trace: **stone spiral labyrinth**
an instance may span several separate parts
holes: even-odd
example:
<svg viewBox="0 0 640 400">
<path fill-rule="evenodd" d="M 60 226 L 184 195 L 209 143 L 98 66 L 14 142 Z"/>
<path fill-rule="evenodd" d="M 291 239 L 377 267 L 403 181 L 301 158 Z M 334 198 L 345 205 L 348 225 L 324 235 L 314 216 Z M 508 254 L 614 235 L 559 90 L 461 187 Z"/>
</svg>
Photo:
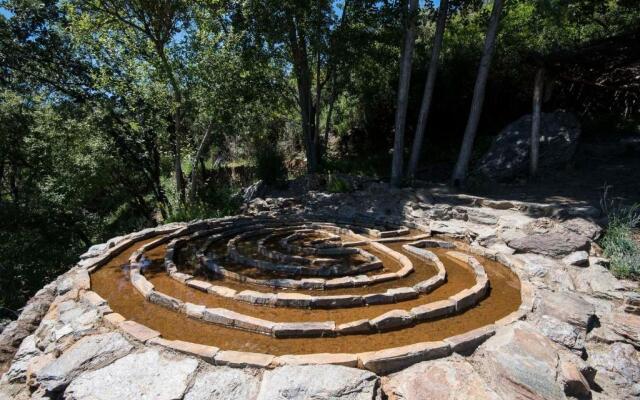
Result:
<svg viewBox="0 0 640 400">
<path fill-rule="evenodd" d="M 522 317 L 528 308 L 527 288 L 509 268 L 508 261 L 484 249 L 431 237 L 428 233 L 402 226 L 378 226 L 354 223 L 339 223 L 289 217 L 274 218 L 241 216 L 195 222 L 160 233 L 156 230 L 136 235 L 103 263 L 92 269 L 92 287 L 119 314 L 104 317 L 142 339 L 181 350 L 209 348 L 216 364 L 263 366 L 287 363 L 330 363 L 362 367 L 376 371 L 389 371 L 418 361 L 471 351 L 494 333 L 496 325 L 505 324 Z"/>
</svg>

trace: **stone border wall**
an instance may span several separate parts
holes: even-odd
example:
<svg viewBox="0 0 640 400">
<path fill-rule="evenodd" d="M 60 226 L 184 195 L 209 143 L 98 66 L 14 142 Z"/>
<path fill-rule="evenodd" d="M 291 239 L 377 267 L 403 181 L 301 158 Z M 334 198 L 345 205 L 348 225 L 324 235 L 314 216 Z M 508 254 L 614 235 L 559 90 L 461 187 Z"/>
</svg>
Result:
<svg viewBox="0 0 640 400">
<path fill-rule="evenodd" d="M 476 285 L 451 296 L 447 299 L 414 307 L 409 311 L 400 309 L 392 310 L 368 320 L 358 320 L 336 325 L 335 321 L 307 322 L 277 322 L 260 319 L 224 308 L 212 308 L 185 302 L 155 290 L 153 286 L 141 273 L 138 264 L 131 263 L 130 278 L 135 288 L 149 301 L 174 311 L 183 313 L 192 318 L 234 329 L 240 329 L 280 338 L 303 337 L 318 337 L 390 331 L 465 311 L 480 302 L 488 294 L 489 282 L 483 267 L 474 259 L 469 262 L 476 276 Z M 263 293 L 246 290 L 238 293 L 228 293 L 234 300 L 245 301 L 260 305 L 272 305 L 285 304 L 300 307 L 310 307 L 319 300 L 313 296 L 290 293 Z M 390 299 L 408 299 L 418 297 L 418 292 L 411 288 L 396 288 L 387 290 Z M 330 302 L 321 304 L 337 307 L 354 306 L 354 298 L 360 296 L 340 296 L 339 302 L 336 297 Z M 433 253 L 407 245 L 429 258 L 436 257 Z M 200 281 L 193 287 L 202 290 Z M 442 269 L 436 279 L 442 274 L 447 275 Z M 404 257 L 409 264 L 409 259 L 399 253 L 393 252 Z M 156 243 L 161 244 L 159 240 L 149 244 Z"/>
<path fill-rule="evenodd" d="M 197 356 L 213 364 L 234 367 L 247 367 L 270 368 L 282 365 L 328 364 L 343 365 L 367 369 L 379 374 L 394 372 L 415 363 L 445 357 L 453 353 L 467 354 L 472 351 L 494 333 L 497 327 L 507 325 L 524 318 L 533 308 L 534 296 L 533 287 L 527 280 L 518 261 L 513 257 L 478 246 L 466 246 L 465 250 L 499 262 L 511 269 L 518 275 L 521 283 L 521 305 L 519 309 L 491 325 L 476 329 L 439 342 L 427 342 L 377 351 L 356 354 L 330 353 L 273 356 L 268 354 L 222 350 L 216 347 L 175 340 L 162 340 L 160 333 L 136 322 L 127 320 L 122 316 L 107 309 L 103 317 L 105 324 L 117 328 L 138 341 L 152 345 L 159 345 L 181 352 Z M 82 260 L 77 266 L 79 275 L 82 271 L 91 272 L 106 264 L 109 260 L 134 243 L 163 233 L 161 227 L 131 234 L 99 256 Z M 106 301 L 91 291 L 94 302 L 106 305 Z M 164 227 L 166 233 L 174 232 L 178 227 Z M 79 279 L 75 282 L 83 282 L 87 280 Z"/>
</svg>

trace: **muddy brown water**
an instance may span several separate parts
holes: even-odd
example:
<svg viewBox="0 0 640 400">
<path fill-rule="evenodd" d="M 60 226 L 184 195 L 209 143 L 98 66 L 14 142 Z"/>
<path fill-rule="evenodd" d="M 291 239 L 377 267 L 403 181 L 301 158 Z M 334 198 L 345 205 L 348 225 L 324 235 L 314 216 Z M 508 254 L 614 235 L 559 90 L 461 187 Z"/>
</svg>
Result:
<svg viewBox="0 0 640 400">
<path fill-rule="evenodd" d="M 188 318 L 184 315 L 147 302 L 132 286 L 122 270 L 132 252 L 144 244 L 150 242 L 156 238 L 134 244 L 91 275 L 92 289 L 107 300 L 112 309 L 130 320 L 134 320 L 160 332 L 164 338 L 181 340 L 220 347 L 221 349 L 267 353 L 277 355 L 328 352 L 346 352 L 351 353 L 377 350 L 427 341 L 439 340 L 490 324 L 516 310 L 520 305 L 520 284 L 516 275 L 507 268 L 495 262 L 476 256 L 485 268 L 491 282 L 491 294 L 477 306 L 461 314 L 438 320 L 421 323 L 412 327 L 392 332 L 321 338 L 303 338 L 279 339 L 264 335 L 227 328 Z M 437 249 L 435 253 L 440 257 L 448 272 L 448 282 L 430 294 L 421 296 L 417 299 L 393 304 L 330 310 L 282 308 L 258 306 L 234 301 L 198 291 L 170 278 L 160 271 L 146 273 L 147 277 L 159 291 L 183 300 L 212 307 L 223 307 L 259 318 L 276 321 L 323 321 L 332 320 L 338 323 L 374 317 L 393 309 L 409 309 L 417 305 L 447 298 L 474 283 L 473 274 L 464 264 L 446 255 L 446 251 Z M 422 269 L 427 274 L 433 275 L 434 267 L 402 250 L 402 243 L 387 243 L 390 247 L 408 256 L 414 264 L 417 272 L 406 278 L 369 287 L 313 292 L 317 294 L 366 293 L 383 291 L 390 287 L 407 286 L 410 279 L 417 279 Z M 146 253 L 150 259 L 161 260 L 164 255 L 164 245 Z M 256 287 L 225 281 L 224 285 L 240 289 L 256 289 Z"/>
</svg>

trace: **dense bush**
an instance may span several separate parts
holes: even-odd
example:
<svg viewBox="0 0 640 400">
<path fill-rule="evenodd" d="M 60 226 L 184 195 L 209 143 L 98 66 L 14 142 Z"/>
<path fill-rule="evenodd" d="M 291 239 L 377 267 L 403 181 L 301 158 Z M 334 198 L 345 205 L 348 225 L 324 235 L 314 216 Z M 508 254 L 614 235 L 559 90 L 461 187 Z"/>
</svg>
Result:
<svg viewBox="0 0 640 400">
<path fill-rule="evenodd" d="M 640 227 L 640 203 L 628 208 L 621 208 L 610 210 L 608 214 L 609 220 L 607 229 L 601 241 L 601 244 L 604 250 L 604 255 L 610 259 L 612 272 L 619 278 L 636 279 L 640 279 L 640 234 L 638 230 Z"/>
</svg>

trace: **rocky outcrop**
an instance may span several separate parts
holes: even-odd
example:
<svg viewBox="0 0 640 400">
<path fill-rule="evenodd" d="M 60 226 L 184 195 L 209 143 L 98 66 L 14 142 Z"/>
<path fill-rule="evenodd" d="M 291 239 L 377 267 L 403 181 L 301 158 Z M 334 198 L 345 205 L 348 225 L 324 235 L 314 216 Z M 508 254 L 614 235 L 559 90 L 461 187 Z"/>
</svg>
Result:
<svg viewBox="0 0 640 400">
<path fill-rule="evenodd" d="M 54 292 L 55 284 L 50 284 L 41 289 L 28 303 L 25 307 L 17 320 L 12 322 L 7 325 L 0 335 L 0 373 L 6 370 L 10 361 L 14 355 L 21 342 L 33 332 L 38 326 L 41 320 L 49 308 L 50 303 L 52 302 L 55 294 Z"/>
<path fill-rule="evenodd" d="M 489 150 L 482 158 L 478 167 L 480 173 L 493 180 L 508 180 L 518 176 L 526 175 L 529 164 L 529 155 L 531 138 L 531 115 L 525 115 L 507 126 L 496 136 Z M 567 165 L 575 153 L 577 142 L 581 132 L 580 124 L 575 116 L 569 113 L 561 111 L 541 114 L 539 168 L 561 168 Z"/>
<path fill-rule="evenodd" d="M 13 323 L 0 336 L 0 355 L 14 360 L 0 381 L 0 399 L 60 398 L 75 399 L 99 398 L 216 399 L 432 399 L 563 399 L 567 397 L 605 399 L 640 398 L 640 317 L 637 313 L 640 302 L 632 292 L 635 285 L 615 279 L 589 246 L 601 231 L 582 208 L 560 211 L 549 206 L 460 196 L 454 199 L 406 190 L 391 189 L 380 183 L 349 194 L 310 193 L 303 198 L 254 199 L 246 212 L 273 216 L 280 212 L 347 219 L 358 218 L 378 224 L 413 224 L 424 230 L 455 237 L 482 251 L 527 278 L 526 292 L 531 300 L 522 306 L 518 315 L 495 323 L 487 334 L 467 351 L 457 352 L 453 343 L 443 343 L 443 358 L 427 361 L 423 354 L 434 349 L 422 346 L 409 360 L 379 351 L 369 357 L 332 358 L 322 354 L 303 357 L 272 356 L 244 353 L 159 338 L 160 334 L 113 313 L 103 300 L 90 295 L 85 275 L 78 272 L 100 259 L 104 251 L 120 244 L 124 237 L 94 248 L 78 265 L 34 298 L 21 317 L 22 323 Z M 395 367 L 374 369 L 378 374 L 350 367 L 373 368 L 390 360 Z M 194 315 L 205 311 L 184 305 L 186 312 Z M 305 365 L 328 362 L 342 365 Z M 558 215 L 569 215 L 573 218 L 554 218 Z M 362 328 L 356 320 L 352 329 Z"/>
</svg>

